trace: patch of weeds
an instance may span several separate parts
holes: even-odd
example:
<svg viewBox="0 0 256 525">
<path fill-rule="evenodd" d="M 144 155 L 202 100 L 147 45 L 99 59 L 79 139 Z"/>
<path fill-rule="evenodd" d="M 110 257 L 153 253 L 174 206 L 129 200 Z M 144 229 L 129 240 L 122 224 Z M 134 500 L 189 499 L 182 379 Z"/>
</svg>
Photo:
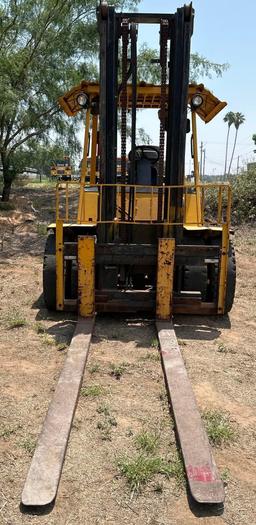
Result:
<svg viewBox="0 0 256 525">
<path fill-rule="evenodd" d="M 15 208 L 15 207 L 14 203 L 10 202 L 4 202 L 0 201 L 0 210 L 3 211 L 7 211 L 14 210 Z"/>
<path fill-rule="evenodd" d="M 112 439 L 111 430 L 111 426 L 105 421 L 100 421 L 97 423 L 97 427 L 101 432 L 101 439 L 104 441 L 111 441 Z"/>
<path fill-rule="evenodd" d="M 46 328 L 44 326 L 41 322 L 36 322 L 34 326 L 34 328 L 37 334 L 44 334 L 46 332 Z"/>
<path fill-rule="evenodd" d="M 159 493 L 157 494 L 161 494 L 163 491 L 163 484 L 158 482 L 154 487 L 154 492 Z"/>
<path fill-rule="evenodd" d="M 150 347 L 151 346 L 153 348 L 154 348 L 158 349 L 159 347 L 159 342 L 157 338 L 153 338 L 151 341 Z"/>
<path fill-rule="evenodd" d="M 10 314 L 7 320 L 7 325 L 9 330 L 10 329 L 19 328 L 24 326 L 27 325 L 27 321 L 26 320 L 18 311 L 15 311 L 11 314 Z"/>
<path fill-rule="evenodd" d="M 110 411 L 108 405 L 106 404 L 102 404 L 97 407 L 97 412 L 100 414 L 104 414 L 102 415 L 108 416 L 110 415 Z"/>
<path fill-rule="evenodd" d="M 96 363 L 95 364 L 90 366 L 89 369 L 88 368 L 90 374 L 94 374 L 98 372 L 99 372 L 100 368 L 100 365 Z"/>
<path fill-rule="evenodd" d="M 5 426 L 1 428 L 0 433 L 0 438 L 7 439 L 13 434 L 15 434 L 21 427 L 22 429 L 21 425 L 20 425 L 13 427 Z"/>
<path fill-rule="evenodd" d="M 203 419 L 205 423 L 206 429 L 210 442 L 215 446 L 219 446 L 233 442 L 236 436 L 236 431 L 232 424 L 228 415 L 218 411 L 214 410 L 212 411 L 205 411 L 203 415 Z"/>
<path fill-rule="evenodd" d="M 172 458 L 170 464 L 169 463 L 170 476 L 175 479 L 176 484 L 179 488 L 180 487 L 185 484 L 186 477 L 185 476 L 184 466 L 181 455 L 178 451 Z"/>
<path fill-rule="evenodd" d="M 97 423 L 97 427 L 101 432 L 101 439 L 104 441 L 111 441 L 112 437 L 112 427 L 116 427 L 117 426 L 117 422 L 115 418 L 110 412 L 109 406 L 105 404 L 98 405 L 97 412 L 102 416 L 102 420 Z"/>
<path fill-rule="evenodd" d="M 230 472 L 228 468 L 226 468 L 222 471 L 221 476 L 221 478 L 225 486 L 227 486 L 229 481 L 230 481 Z"/>
<path fill-rule="evenodd" d="M 142 431 L 135 437 L 135 441 L 137 448 L 147 453 L 153 453 L 157 447 L 159 442 L 159 436 L 158 436 L 154 433 L 147 431 Z"/>
<path fill-rule="evenodd" d="M 96 397 L 100 396 L 104 394 L 104 390 L 102 386 L 98 385 L 90 385 L 92 386 L 82 387 L 80 392 L 81 396 L 86 397 Z"/>
<path fill-rule="evenodd" d="M 177 339 L 178 344 L 181 346 L 186 346 L 187 344 L 187 342 L 185 340 L 181 339 Z"/>
<path fill-rule="evenodd" d="M 47 234 L 47 224 L 43 223 L 37 223 L 36 225 L 37 233 L 41 236 L 46 236 Z"/>
<path fill-rule="evenodd" d="M 129 364 L 124 362 L 119 365 L 112 364 L 110 365 L 111 371 L 110 369 L 110 374 L 118 380 L 120 380 L 125 371 L 126 371 Z"/>
<path fill-rule="evenodd" d="M 160 474 L 168 478 L 172 477 L 172 472 L 171 465 L 167 461 L 160 457 L 148 457 L 142 454 L 141 454 L 133 458 L 120 458 L 117 464 L 120 471 L 121 475 L 125 477 L 130 488 L 132 495 L 140 492 L 143 485 L 146 485 L 155 475 Z"/>
<path fill-rule="evenodd" d="M 219 342 L 221 343 L 218 343 L 217 350 L 220 354 L 221 353 L 225 354 L 229 352 L 229 350 L 223 342 Z"/>
<path fill-rule="evenodd" d="M 32 456 L 36 446 L 36 441 L 30 438 L 23 439 L 25 440 L 20 441 L 19 446 L 21 447 Z"/>
<path fill-rule="evenodd" d="M 68 344 L 64 342 L 60 343 L 62 342 L 58 343 L 55 345 L 57 350 L 57 351 L 61 351 L 65 350 L 68 346 Z"/>
<path fill-rule="evenodd" d="M 43 344 L 48 346 L 55 345 L 55 338 L 51 335 L 45 332 L 45 333 L 42 334 L 42 340 Z"/>
<path fill-rule="evenodd" d="M 159 354 L 155 352 L 148 352 L 145 356 L 141 357 L 141 360 L 144 361 L 149 361 L 158 362 L 160 358 Z"/>
</svg>

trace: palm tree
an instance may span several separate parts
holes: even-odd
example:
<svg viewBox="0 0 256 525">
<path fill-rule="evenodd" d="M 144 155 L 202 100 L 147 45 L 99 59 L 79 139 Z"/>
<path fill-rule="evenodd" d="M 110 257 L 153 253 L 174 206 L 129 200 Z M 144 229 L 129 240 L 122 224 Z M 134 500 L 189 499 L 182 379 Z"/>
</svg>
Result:
<svg viewBox="0 0 256 525">
<path fill-rule="evenodd" d="M 226 142 L 225 162 L 224 173 L 224 179 L 226 176 L 227 170 L 227 166 L 228 148 L 229 138 L 230 128 L 233 123 L 234 123 L 234 119 L 235 115 L 234 112 L 229 111 L 225 116 L 223 120 L 228 123 L 228 128 Z"/>
<path fill-rule="evenodd" d="M 234 114 L 234 120 L 233 122 L 235 126 L 235 130 L 236 129 L 234 141 L 232 153 L 229 166 L 228 175 L 230 175 L 231 167 L 234 155 L 236 144 L 237 140 L 238 130 L 241 124 L 243 124 L 245 120 L 245 116 L 242 113 L 238 112 Z"/>
</svg>

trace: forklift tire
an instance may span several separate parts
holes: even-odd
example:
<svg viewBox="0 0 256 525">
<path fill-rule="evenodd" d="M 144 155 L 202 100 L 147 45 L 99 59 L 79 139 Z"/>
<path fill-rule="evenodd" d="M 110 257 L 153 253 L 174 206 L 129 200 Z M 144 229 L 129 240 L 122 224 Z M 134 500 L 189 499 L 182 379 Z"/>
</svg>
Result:
<svg viewBox="0 0 256 525">
<path fill-rule="evenodd" d="M 236 270 L 235 251 L 231 241 L 229 247 L 227 277 L 226 296 L 224 313 L 227 314 L 232 308 L 234 300 L 236 283 Z M 214 264 L 216 265 L 211 265 L 210 282 L 210 286 L 208 300 L 211 301 L 218 302 L 219 280 L 219 264 Z"/>
<path fill-rule="evenodd" d="M 56 310 L 56 267 L 55 244 L 55 235 L 52 233 L 50 233 L 47 238 L 46 242 L 44 258 L 43 271 L 43 293 L 45 305 L 48 310 Z"/>
<path fill-rule="evenodd" d="M 225 308 L 225 314 L 227 314 L 231 309 L 233 305 L 235 293 L 236 281 L 236 268 L 235 251 L 233 246 L 231 242 L 230 241 L 229 250 L 228 262 L 227 281 L 226 293 Z"/>
</svg>

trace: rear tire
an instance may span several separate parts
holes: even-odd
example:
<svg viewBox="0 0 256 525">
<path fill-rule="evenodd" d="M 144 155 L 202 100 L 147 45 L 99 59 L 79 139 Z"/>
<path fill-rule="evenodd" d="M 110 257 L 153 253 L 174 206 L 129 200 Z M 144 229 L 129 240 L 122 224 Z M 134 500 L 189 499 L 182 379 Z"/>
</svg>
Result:
<svg viewBox="0 0 256 525">
<path fill-rule="evenodd" d="M 50 233 L 47 238 L 46 243 L 44 256 L 43 271 L 43 293 L 45 305 L 48 310 L 56 310 L 56 258 L 55 235 L 54 233 Z"/>
<path fill-rule="evenodd" d="M 235 251 L 232 243 L 230 241 L 229 250 L 228 262 L 227 281 L 226 293 L 225 308 L 225 314 L 227 314 L 231 309 L 233 305 L 235 293 L 236 281 L 236 268 Z"/>
</svg>

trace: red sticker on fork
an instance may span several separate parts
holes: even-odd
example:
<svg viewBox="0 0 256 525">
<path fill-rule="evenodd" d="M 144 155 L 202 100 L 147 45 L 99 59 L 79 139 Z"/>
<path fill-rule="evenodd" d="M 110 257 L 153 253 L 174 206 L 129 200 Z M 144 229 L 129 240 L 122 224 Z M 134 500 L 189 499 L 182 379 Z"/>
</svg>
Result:
<svg viewBox="0 0 256 525">
<path fill-rule="evenodd" d="M 210 468 L 209 465 L 197 466 L 189 465 L 186 467 L 188 479 L 195 481 L 198 481 L 206 483 L 215 481 L 215 477 L 214 474 Z"/>
</svg>

